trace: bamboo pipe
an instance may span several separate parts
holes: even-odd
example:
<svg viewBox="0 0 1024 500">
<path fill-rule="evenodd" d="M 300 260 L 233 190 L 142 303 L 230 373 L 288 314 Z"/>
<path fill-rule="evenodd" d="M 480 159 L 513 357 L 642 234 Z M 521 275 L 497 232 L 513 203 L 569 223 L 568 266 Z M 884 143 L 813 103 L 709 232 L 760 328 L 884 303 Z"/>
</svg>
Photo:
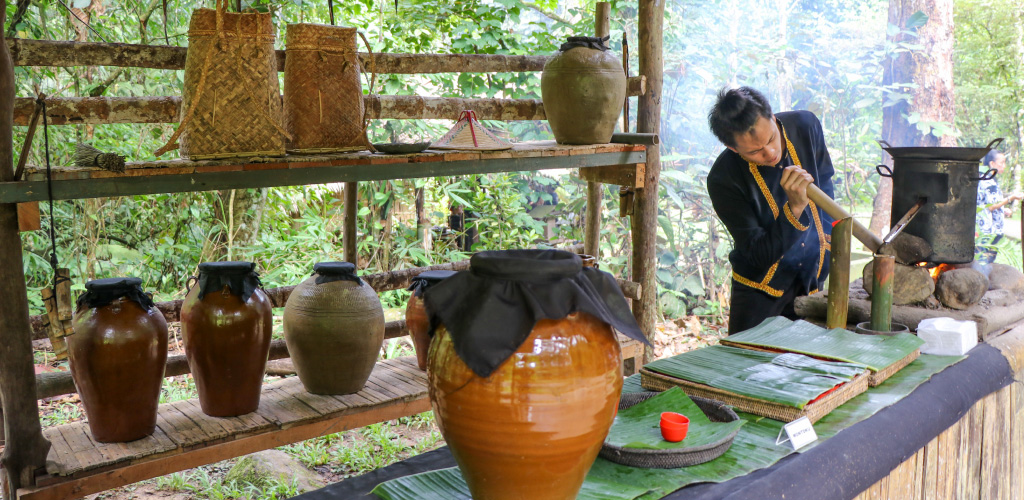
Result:
<svg viewBox="0 0 1024 500">
<path fill-rule="evenodd" d="M 875 254 L 873 264 L 873 278 L 871 300 L 871 317 L 870 324 L 871 330 L 878 332 L 888 332 L 892 330 L 892 317 L 894 274 L 895 268 L 895 256 Z"/>
<path fill-rule="evenodd" d="M 835 220 L 850 218 L 852 219 L 852 215 L 850 214 L 814 184 L 807 185 L 807 192 L 808 198 L 819 206 Z M 853 227 L 852 232 L 853 236 L 863 243 L 872 253 L 877 253 L 882 244 L 882 240 L 863 225 L 855 220 L 852 220 Z"/>
<path fill-rule="evenodd" d="M 828 294 L 826 327 L 830 329 L 837 328 L 846 328 L 847 324 L 849 297 L 851 247 L 853 218 L 845 218 L 840 220 L 832 227 L 832 234 L 830 268 L 828 286 Z"/>
</svg>

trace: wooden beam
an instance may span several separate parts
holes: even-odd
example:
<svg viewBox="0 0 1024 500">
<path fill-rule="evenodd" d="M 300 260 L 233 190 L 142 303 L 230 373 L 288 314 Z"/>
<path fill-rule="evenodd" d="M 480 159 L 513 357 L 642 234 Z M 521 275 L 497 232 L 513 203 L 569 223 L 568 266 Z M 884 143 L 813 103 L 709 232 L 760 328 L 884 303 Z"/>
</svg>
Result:
<svg viewBox="0 0 1024 500">
<path fill-rule="evenodd" d="M 656 271 L 657 263 L 656 253 L 657 237 L 658 193 L 661 165 L 659 146 L 650 146 L 646 160 L 645 183 L 648 188 L 636 190 L 634 198 L 634 210 L 631 222 L 633 250 L 633 281 L 639 282 L 647 292 L 642 300 L 634 302 L 634 314 L 641 328 L 649 338 L 653 338 L 658 312 Z M 638 30 L 639 74 L 647 76 L 647 92 L 638 98 L 637 132 L 659 134 L 660 130 L 664 58 L 663 53 L 663 28 L 665 1 L 640 1 L 638 7 Z M 645 361 L 653 361 L 653 350 L 646 350 Z"/>
<path fill-rule="evenodd" d="M 522 152 L 472 153 L 430 153 L 408 156 L 361 155 L 345 154 L 322 156 L 291 157 L 286 159 L 261 159 L 267 163 L 239 164 L 238 160 L 201 162 L 169 161 L 152 163 L 153 168 L 131 168 L 124 174 L 111 174 L 103 170 L 93 177 L 88 170 L 77 170 L 66 178 L 54 179 L 52 183 L 53 196 L 56 200 L 148 194 L 317 184 L 339 182 L 433 177 L 502 172 L 580 168 L 644 162 L 645 152 L 634 150 L 640 146 L 623 146 L 633 151 L 568 154 L 571 149 L 552 148 L 548 151 L 527 149 Z M 0 183 L 0 203 L 47 200 L 47 184 L 45 180 Z M 602 146 L 606 151 L 612 146 Z"/>
<path fill-rule="evenodd" d="M 592 178 L 588 178 L 585 215 L 584 240 L 584 253 L 600 259 L 600 236 L 603 219 L 603 193 L 604 189 L 601 183 Z M 595 33 L 597 37 L 605 37 L 610 35 L 610 2 L 597 2 L 595 8 Z"/>
<path fill-rule="evenodd" d="M 343 228 L 343 254 L 345 261 L 352 263 L 359 268 L 357 244 L 357 225 L 358 203 L 358 182 L 344 182 Z"/>
<path fill-rule="evenodd" d="M 410 401 L 397 400 L 362 411 L 345 414 L 319 421 L 200 447 L 181 453 L 142 460 L 125 466 L 79 477 L 49 478 L 60 482 L 50 482 L 45 486 L 23 488 L 18 492 L 20 500 L 61 500 L 76 498 L 164 475 L 316 437 L 349 430 L 424 412 L 430 410 L 430 398 L 424 397 Z"/>
<path fill-rule="evenodd" d="M 18 488 L 32 484 L 35 470 L 44 466 L 50 444 L 42 435 L 38 412 L 29 324 L 29 313 L 23 265 L 21 239 L 18 233 L 18 216 L 16 204 L 3 202 L 0 206 L 0 258 L 4 263 L 0 268 L 0 365 L 0 406 L 3 416 L 5 446 L 0 461 L 3 465 L 2 474 L 3 498 L 9 500 L 16 498 Z M 0 182 L 14 181 L 13 140 L 13 107 L 16 88 L 13 65 L 6 42 L 0 38 Z M 5 27 L 7 0 L 0 2 L 0 28 Z"/>
<path fill-rule="evenodd" d="M 636 188 L 644 188 L 645 163 L 639 163 L 638 164 L 603 166 L 580 169 L 579 174 L 580 178 L 587 181 L 598 182 L 622 186 L 626 186 Z"/>
</svg>

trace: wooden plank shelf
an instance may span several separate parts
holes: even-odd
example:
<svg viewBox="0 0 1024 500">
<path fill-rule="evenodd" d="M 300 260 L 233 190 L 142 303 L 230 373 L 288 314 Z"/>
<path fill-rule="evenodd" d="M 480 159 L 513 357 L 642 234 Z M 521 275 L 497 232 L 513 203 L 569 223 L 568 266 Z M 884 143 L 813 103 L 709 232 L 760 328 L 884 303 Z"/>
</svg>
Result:
<svg viewBox="0 0 1024 500">
<path fill-rule="evenodd" d="M 516 143 L 512 150 L 483 152 L 471 151 L 429 151 L 408 155 L 388 155 L 366 152 L 198 161 L 178 160 L 127 163 L 125 173 L 116 173 L 96 168 L 76 167 L 52 167 L 52 195 L 55 200 L 282 186 L 393 179 L 450 176 L 501 172 L 580 168 L 642 163 L 646 162 L 646 148 L 642 145 L 612 144 L 576 146 L 559 145 L 552 141 Z M 28 167 L 25 181 L 0 182 L 0 204 L 48 200 L 48 189 L 45 169 Z"/>
<path fill-rule="evenodd" d="M 156 432 L 151 436 L 128 443 L 97 443 L 92 439 L 86 420 L 45 429 L 43 434 L 52 444 L 46 465 L 46 474 L 36 478 L 36 486 L 19 490 L 20 499 L 57 499 L 76 498 L 123 485 L 319 436 L 343 431 L 422 412 L 430 409 L 426 386 L 426 373 L 417 369 L 415 357 L 403 357 L 377 363 L 365 388 L 354 394 L 338 396 L 321 396 L 306 392 L 297 376 L 264 385 L 258 411 L 241 416 L 228 418 L 209 417 L 201 411 L 198 400 L 187 400 L 160 405 Z"/>
</svg>

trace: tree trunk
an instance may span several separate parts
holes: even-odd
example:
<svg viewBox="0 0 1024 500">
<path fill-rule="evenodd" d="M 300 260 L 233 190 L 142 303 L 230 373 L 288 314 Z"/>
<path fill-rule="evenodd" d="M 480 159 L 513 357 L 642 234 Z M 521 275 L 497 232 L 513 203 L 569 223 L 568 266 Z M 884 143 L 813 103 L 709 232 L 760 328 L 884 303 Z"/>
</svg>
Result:
<svg viewBox="0 0 1024 500">
<path fill-rule="evenodd" d="M 5 448 L 0 459 L 2 468 L 3 499 L 14 499 L 18 488 L 32 484 L 35 470 L 44 466 L 50 444 L 42 435 L 39 421 L 28 314 L 28 306 L 23 268 L 21 240 L 18 233 L 16 204 L 0 204 L 0 258 L 4 263 L 0 268 L 0 372 L 0 398 L 4 419 Z M 13 181 L 13 101 L 16 89 L 13 66 L 5 40 L 0 37 L 0 183 Z M 0 5 L 0 30 L 5 25 L 7 0 L 1 0 Z"/>
<path fill-rule="evenodd" d="M 953 0 L 890 0 L 888 22 L 905 30 L 907 20 L 919 10 L 928 16 L 927 23 L 918 29 L 916 42 L 923 46 L 920 51 L 890 54 L 884 62 L 883 86 L 899 85 L 898 91 L 910 94 L 911 98 L 883 108 L 882 138 L 894 147 L 917 146 L 921 147 L 956 146 L 954 136 L 937 136 L 931 133 L 924 136 L 915 125 L 906 119 L 910 116 L 918 117 L 916 121 L 953 123 L 955 111 L 952 64 L 953 36 Z M 874 201 L 870 229 L 877 234 L 884 233 L 891 220 L 892 179 L 882 178 Z M 901 32 L 890 39 L 891 43 L 915 40 Z M 887 154 L 883 154 L 883 162 L 891 167 L 893 159 Z"/>
<path fill-rule="evenodd" d="M 218 261 L 225 256 L 229 261 L 237 258 L 236 247 L 251 245 L 256 234 L 255 225 L 256 215 L 260 209 L 250 210 L 264 199 L 261 195 L 261 189 L 236 189 L 218 191 L 214 214 L 216 220 L 220 221 L 225 229 L 218 239 L 218 248 L 214 251 Z"/>
<path fill-rule="evenodd" d="M 792 95 L 793 91 L 792 82 L 791 60 L 786 53 L 786 48 L 788 44 L 788 24 L 791 7 L 791 0 L 775 0 L 778 19 L 777 30 L 775 37 L 782 45 L 778 52 L 777 59 L 777 73 L 776 84 L 778 95 L 777 111 L 788 111 L 792 109 Z"/>
<path fill-rule="evenodd" d="M 641 299 L 633 302 L 633 313 L 646 336 L 652 339 L 659 314 L 656 274 L 656 234 L 661 163 L 659 146 L 653 145 L 647 147 L 645 187 L 636 191 L 634 202 L 634 215 L 631 221 L 633 245 L 633 272 L 632 281 L 638 282 L 643 290 Z M 660 125 L 663 77 L 663 28 L 665 4 L 663 0 L 640 0 L 638 18 L 639 73 L 647 76 L 648 92 L 639 98 L 637 133 L 660 133 Z M 653 349 L 645 349 L 644 362 L 653 360 Z"/>
</svg>

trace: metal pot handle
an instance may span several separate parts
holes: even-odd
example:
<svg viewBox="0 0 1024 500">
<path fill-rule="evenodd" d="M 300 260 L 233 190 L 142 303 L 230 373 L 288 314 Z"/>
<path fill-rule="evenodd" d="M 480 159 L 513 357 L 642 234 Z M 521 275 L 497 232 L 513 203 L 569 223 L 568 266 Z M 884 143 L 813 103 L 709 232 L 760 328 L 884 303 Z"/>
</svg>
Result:
<svg viewBox="0 0 1024 500">
<path fill-rule="evenodd" d="M 985 148 L 990 150 L 996 147 L 1001 143 L 1003 142 L 1004 138 L 999 138 L 992 140 Z"/>
<path fill-rule="evenodd" d="M 989 169 L 983 174 L 977 177 L 970 178 L 970 180 L 981 181 L 985 181 L 993 179 L 997 172 L 995 169 Z"/>
<path fill-rule="evenodd" d="M 879 139 L 881 140 L 876 140 L 876 142 L 883 148 L 892 148 L 892 147 L 887 141 Z"/>
<path fill-rule="evenodd" d="M 893 175 L 892 171 L 887 165 L 881 164 L 876 165 L 876 170 L 879 175 L 883 177 L 891 178 Z M 878 141 L 881 142 L 883 141 Z"/>
</svg>

